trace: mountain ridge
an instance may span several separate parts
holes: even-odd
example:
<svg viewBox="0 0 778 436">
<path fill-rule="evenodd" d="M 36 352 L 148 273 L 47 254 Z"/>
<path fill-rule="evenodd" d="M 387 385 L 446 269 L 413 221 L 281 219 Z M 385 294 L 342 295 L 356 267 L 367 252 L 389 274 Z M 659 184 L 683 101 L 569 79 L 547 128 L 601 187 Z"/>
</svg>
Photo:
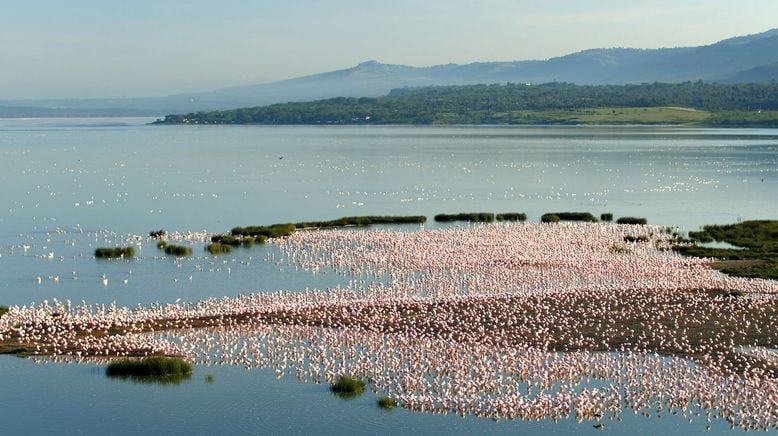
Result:
<svg viewBox="0 0 778 436">
<path fill-rule="evenodd" d="M 82 110 L 92 113 L 103 110 L 124 113 L 156 115 L 230 109 L 279 103 L 317 100 L 335 97 L 375 97 L 388 94 L 392 89 L 411 87 L 505 83 L 535 83 L 564 82 L 582 85 L 633 84 L 658 82 L 671 83 L 697 81 L 729 83 L 768 82 L 778 79 L 778 28 L 760 33 L 729 38 L 704 46 L 649 49 L 615 47 L 589 49 L 543 60 L 476 62 L 465 64 L 445 64 L 422 67 L 382 63 L 371 59 L 352 67 L 273 82 L 151 98 L 0 100 L 0 116 L 11 107 L 33 111 L 36 107 L 50 114 L 59 110 L 73 113 Z"/>
</svg>

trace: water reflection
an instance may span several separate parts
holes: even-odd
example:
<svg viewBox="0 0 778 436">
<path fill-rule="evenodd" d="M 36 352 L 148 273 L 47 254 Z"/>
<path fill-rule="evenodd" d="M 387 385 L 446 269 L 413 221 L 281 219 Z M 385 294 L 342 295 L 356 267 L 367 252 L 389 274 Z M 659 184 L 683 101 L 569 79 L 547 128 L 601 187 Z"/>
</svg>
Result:
<svg viewBox="0 0 778 436">
<path fill-rule="evenodd" d="M 134 384 L 145 385 L 175 386 L 179 385 L 183 382 L 191 380 L 193 374 L 182 374 L 162 376 L 150 376 L 130 375 L 110 374 L 106 373 L 106 377 L 109 379 L 130 382 Z"/>
</svg>

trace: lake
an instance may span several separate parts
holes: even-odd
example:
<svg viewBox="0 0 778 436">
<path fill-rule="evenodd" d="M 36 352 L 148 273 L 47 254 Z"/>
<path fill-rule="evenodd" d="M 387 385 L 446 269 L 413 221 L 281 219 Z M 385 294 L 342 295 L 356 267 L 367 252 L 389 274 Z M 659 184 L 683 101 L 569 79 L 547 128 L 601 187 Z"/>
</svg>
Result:
<svg viewBox="0 0 778 436">
<path fill-rule="evenodd" d="M 151 230 L 224 232 L 235 226 L 327 219 L 357 215 L 428 215 L 427 229 L 438 227 L 430 218 L 437 213 L 474 212 L 526 212 L 533 222 L 544 213 L 570 210 L 644 217 L 651 223 L 693 230 L 704 224 L 778 217 L 778 131 L 762 129 L 698 129 L 667 127 L 598 127 L 214 126 L 148 126 L 149 119 L 0 119 L 0 305 L 23 305 L 53 299 L 132 306 L 281 290 L 299 291 L 347 284 L 348 278 L 297 271 L 281 261 L 276 246 L 259 246 L 217 258 L 206 255 L 196 243 L 194 256 L 183 260 L 170 259 L 145 243 L 133 260 L 99 261 L 91 257 L 95 247 L 117 245 Z M 272 370 L 253 370 L 231 367 L 196 367 L 194 377 L 178 385 L 158 386 L 106 379 L 100 365 L 39 364 L 9 356 L 0 356 L 5 395 L 0 396 L 0 411 L 7 434 L 95 433 L 128 434 L 167 433 L 357 434 L 370 433 L 448 434 L 536 432 L 554 434 L 593 431 L 592 423 L 503 421 L 424 414 L 398 409 L 388 412 L 378 409 L 372 392 L 350 402 L 333 397 L 325 386 L 297 382 L 290 376 L 277 381 Z M 679 434 L 704 430 L 704 417 L 692 423 L 678 416 L 651 418 L 625 413 L 621 422 L 608 423 L 607 430 L 640 434 Z M 712 433 L 730 431 L 726 422 L 713 422 Z M 44 410 L 46 419 L 30 420 Z M 420 228 L 415 225 L 400 227 L 410 232 Z M 214 382 L 205 382 L 205 374 L 213 374 Z"/>
</svg>

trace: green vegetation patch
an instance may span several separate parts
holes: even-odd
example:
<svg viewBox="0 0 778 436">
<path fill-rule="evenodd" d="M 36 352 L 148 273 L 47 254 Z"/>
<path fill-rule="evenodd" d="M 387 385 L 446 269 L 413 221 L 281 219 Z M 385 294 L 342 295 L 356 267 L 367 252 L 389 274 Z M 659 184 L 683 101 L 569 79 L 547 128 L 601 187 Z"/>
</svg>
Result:
<svg viewBox="0 0 778 436">
<path fill-rule="evenodd" d="M 180 257 L 192 255 L 192 248 L 187 246 L 169 244 L 164 247 L 164 251 L 167 255 Z"/>
<path fill-rule="evenodd" d="M 506 124 L 577 124 L 626 125 L 641 124 L 645 125 L 662 124 L 676 125 L 681 124 L 693 124 L 703 122 L 710 118 L 710 112 L 680 107 L 593 107 L 583 108 L 572 107 L 555 110 L 519 110 L 493 113 L 493 117 L 500 120 Z"/>
<path fill-rule="evenodd" d="M 584 124 L 685 124 L 701 122 L 705 120 L 710 116 L 710 112 L 684 107 L 674 107 L 664 106 L 662 107 L 636 107 L 598 108 L 580 116 L 579 121 Z"/>
<path fill-rule="evenodd" d="M 166 232 L 167 231 L 159 229 L 161 230 L 154 230 L 149 232 L 149 236 L 152 238 L 161 238 L 165 236 L 166 236 Z"/>
<path fill-rule="evenodd" d="M 703 124 L 708 126 L 723 127 L 762 127 L 769 128 L 778 127 L 778 111 L 772 110 L 742 110 L 740 111 L 725 111 L 712 113 L 709 118 L 706 119 Z"/>
<path fill-rule="evenodd" d="M 426 222 L 427 216 L 352 216 L 350 217 L 342 217 L 334 220 L 324 221 L 299 222 L 294 224 L 296 228 L 327 228 L 351 226 L 367 226 L 377 224 L 422 224 Z"/>
<path fill-rule="evenodd" d="M 7 306 L 0 306 L 0 317 L 1 317 L 7 313 L 8 313 L 9 309 Z"/>
<path fill-rule="evenodd" d="M 99 248 L 96 248 L 94 254 L 95 258 L 127 258 L 134 257 L 135 253 L 134 247 L 120 247 L 108 248 L 103 247 Z"/>
<path fill-rule="evenodd" d="M 694 241 L 700 243 L 707 243 L 714 242 L 713 238 L 710 234 L 705 231 L 689 231 L 689 238 Z"/>
<path fill-rule="evenodd" d="M 113 361 L 109 363 L 106 369 L 106 375 L 110 377 L 134 376 L 145 377 L 171 377 L 192 374 L 192 368 L 190 364 L 181 358 L 160 356 L 140 359 L 122 359 Z"/>
<path fill-rule="evenodd" d="M 514 221 L 521 222 L 526 221 L 527 217 L 526 213 L 500 213 L 495 216 L 496 221 Z"/>
<path fill-rule="evenodd" d="M 258 241 L 259 237 L 245 237 L 240 239 L 240 244 L 244 247 L 251 247 Z M 265 239 L 262 239 L 260 243 L 264 243 L 266 241 L 266 237 Z"/>
<path fill-rule="evenodd" d="M 693 233 L 700 236 L 705 235 L 710 239 L 720 242 L 725 242 L 739 247 L 768 252 L 778 252 L 778 220 L 756 220 L 754 221 L 745 221 L 740 223 L 727 225 L 708 225 L 704 226 L 701 232 L 690 232 L 690 238 Z"/>
<path fill-rule="evenodd" d="M 631 217 L 622 217 L 616 220 L 617 224 L 641 225 L 646 225 L 647 223 L 647 219 L 645 218 Z"/>
<path fill-rule="evenodd" d="M 261 236 L 265 238 L 277 238 L 289 236 L 294 233 L 296 226 L 292 223 L 285 223 L 283 224 L 275 224 L 267 226 L 260 226 L 238 227 L 233 228 L 230 232 L 232 236 L 249 237 L 254 237 Z"/>
<path fill-rule="evenodd" d="M 234 247 L 241 246 L 250 247 L 257 243 L 261 244 L 265 243 L 268 237 L 262 234 L 258 234 L 254 236 L 242 235 L 235 236 L 231 234 L 221 234 L 211 236 L 211 242 L 215 244 L 228 245 Z M 241 229 L 240 227 L 235 229 Z"/>
<path fill-rule="evenodd" d="M 233 246 L 228 244 L 214 243 L 206 245 L 206 250 L 214 255 L 231 253 L 233 250 Z"/>
<path fill-rule="evenodd" d="M 238 227 L 232 228 L 229 235 L 219 235 L 212 237 L 212 242 L 227 243 L 232 245 L 241 238 L 245 245 L 247 238 L 253 237 L 254 241 L 249 242 L 263 243 L 269 238 L 277 238 L 289 236 L 297 229 L 320 228 L 334 228 L 352 226 L 365 226 L 381 224 L 421 224 L 427 221 L 426 216 L 351 216 L 325 221 L 311 221 L 292 223 L 275 224 L 267 226 L 258 226 Z M 229 239 L 230 237 L 235 238 L 234 241 Z"/>
<path fill-rule="evenodd" d="M 346 398 L 352 398 L 361 395 L 365 389 L 365 381 L 346 376 L 341 376 L 331 386 L 331 391 L 339 396 Z"/>
<path fill-rule="evenodd" d="M 541 216 L 541 222 L 547 223 L 551 222 L 568 221 L 591 222 L 597 222 L 597 218 L 589 212 L 554 212 L 552 213 L 546 213 Z"/>
<path fill-rule="evenodd" d="M 218 235 L 213 235 L 211 238 L 211 242 L 215 244 L 228 245 L 233 246 L 237 246 L 241 244 L 242 239 L 231 235 L 223 234 Z"/>
<path fill-rule="evenodd" d="M 395 399 L 388 396 L 383 396 L 378 399 L 377 403 L 381 408 L 385 409 L 390 410 L 397 406 L 397 402 Z"/>
<path fill-rule="evenodd" d="M 725 242 L 743 249 L 738 249 L 702 247 L 698 245 L 688 246 L 677 246 L 673 249 L 686 256 L 715 258 L 720 260 L 712 265 L 724 273 L 735 276 L 778 279 L 778 220 L 756 220 L 727 225 L 706 225 L 700 232 L 689 232 L 689 237 L 696 242 Z"/>
<path fill-rule="evenodd" d="M 600 216 L 600 220 L 604 222 L 609 222 L 613 221 L 613 214 L 611 213 L 602 213 Z"/>
<path fill-rule="evenodd" d="M 474 213 L 469 213 L 447 214 L 438 214 L 433 217 L 436 222 L 450 222 L 459 221 L 482 222 L 493 222 L 495 219 L 495 213 L 479 212 Z"/>
</svg>

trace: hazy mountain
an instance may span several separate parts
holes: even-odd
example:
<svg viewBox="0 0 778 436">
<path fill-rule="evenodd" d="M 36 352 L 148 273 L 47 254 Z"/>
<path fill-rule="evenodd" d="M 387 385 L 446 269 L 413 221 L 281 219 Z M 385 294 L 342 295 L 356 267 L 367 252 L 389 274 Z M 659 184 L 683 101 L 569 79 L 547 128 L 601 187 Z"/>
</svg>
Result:
<svg viewBox="0 0 778 436">
<path fill-rule="evenodd" d="M 763 65 L 745 71 L 741 71 L 728 76 L 720 77 L 717 81 L 724 83 L 769 83 L 774 81 L 778 81 L 778 62 L 769 64 Z"/>
<path fill-rule="evenodd" d="M 706 46 L 679 48 L 645 49 L 616 48 L 587 50 L 542 61 L 483 62 L 463 65 L 451 64 L 419 68 L 405 65 L 392 65 L 369 61 L 350 68 L 265 84 L 227 88 L 208 92 L 174 95 L 156 98 L 0 101 L 0 113 L 34 116 L 41 113 L 90 114 L 96 113 L 121 115 L 132 114 L 161 115 L 171 113 L 216 110 L 264 105 L 281 102 L 314 100 L 340 96 L 353 97 L 372 97 L 386 94 L 395 88 L 443 85 L 514 82 L 521 83 L 569 82 L 579 84 L 615 84 L 698 81 L 734 83 L 769 82 L 778 78 L 778 29 L 759 34 L 732 38 Z"/>
</svg>

